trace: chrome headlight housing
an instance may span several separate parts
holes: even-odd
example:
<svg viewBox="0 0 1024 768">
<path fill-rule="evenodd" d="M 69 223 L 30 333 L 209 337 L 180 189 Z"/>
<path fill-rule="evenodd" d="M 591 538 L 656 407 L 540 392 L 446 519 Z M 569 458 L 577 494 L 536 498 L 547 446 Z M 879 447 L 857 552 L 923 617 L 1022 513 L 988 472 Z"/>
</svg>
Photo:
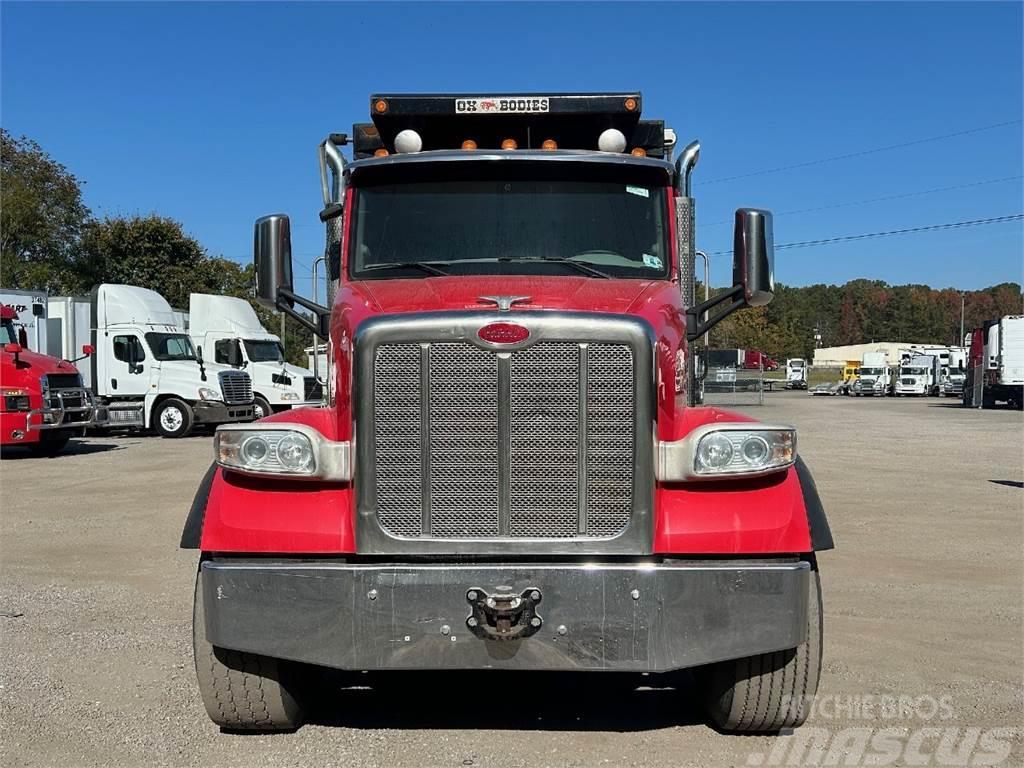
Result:
<svg viewBox="0 0 1024 768">
<path fill-rule="evenodd" d="M 316 430 L 306 425 L 291 423 L 260 423 L 221 425 L 216 431 L 214 445 L 216 462 L 223 468 L 249 475 L 263 477 L 285 477 L 295 479 L 313 479 L 344 482 L 351 480 L 351 443 L 329 440 Z"/>
<path fill-rule="evenodd" d="M 796 432 L 793 427 L 780 425 L 765 425 L 754 423 L 716 423 L 699 427 L 681 441 L 657 442 L 656 478 L 664 482 L 711 480 L 732 477 L 758 477 L 783 470 L 794 464 L 796 457 Z"/>
<path fill-rule="evenodd" d="M 221 393 L 218 389 L 207 387 L 199 387 L 198 390 L 199 399 L 206 401 L 222 401 L 223 397 Z"/>
</svg>

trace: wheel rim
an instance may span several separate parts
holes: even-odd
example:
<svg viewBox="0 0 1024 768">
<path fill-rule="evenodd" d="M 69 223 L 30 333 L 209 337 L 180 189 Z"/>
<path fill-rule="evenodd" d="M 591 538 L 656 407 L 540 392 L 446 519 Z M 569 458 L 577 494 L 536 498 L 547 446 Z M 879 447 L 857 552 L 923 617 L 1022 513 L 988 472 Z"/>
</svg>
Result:
<svg viewBox="0 0 1024 768">
<path fill-rule="evenodd" d="M 174 432 L 179 430 L 182 426 L 184 422 L 184 416 L 180 409 L 174 406 L 170 406 L 163 409 L 160 416 L 160 422 L 162 427 L 168 431 Z"/>
<path fill-rule="evenodd" d="M 254 417 L 256 420 L 264 418 L 266 414 L 262 405 L 258 400 L 254 402 Z"/>
</svg>

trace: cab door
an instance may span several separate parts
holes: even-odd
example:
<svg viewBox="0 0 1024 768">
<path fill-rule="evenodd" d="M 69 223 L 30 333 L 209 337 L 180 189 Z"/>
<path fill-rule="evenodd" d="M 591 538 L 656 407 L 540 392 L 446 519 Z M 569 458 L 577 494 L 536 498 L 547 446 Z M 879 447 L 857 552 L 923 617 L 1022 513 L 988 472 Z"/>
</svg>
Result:
<svg viewBox="0 0 1024 768">
<path fill-rule="evenodd" d="M 147 354 L 145 343 L 139 335 L 133 332 L 111 333 L 107 341 L 111 345 L 106 368 L 106 389 L 112 397 L 143 396 L 149 391 L 151 358 Z"/>
</svg>

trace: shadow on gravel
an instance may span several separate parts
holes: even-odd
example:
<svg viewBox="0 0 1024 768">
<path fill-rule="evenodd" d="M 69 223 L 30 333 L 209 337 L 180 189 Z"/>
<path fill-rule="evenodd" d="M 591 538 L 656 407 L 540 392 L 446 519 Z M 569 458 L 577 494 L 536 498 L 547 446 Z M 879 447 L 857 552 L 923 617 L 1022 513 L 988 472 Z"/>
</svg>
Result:
<svg viewBox="0 0 1024 768">
<path fill-rule="evenodd" d="M 644 677 L 614 673 L 598 673 L 527 675 L 479 672 L 449 672 L 441 673 L 404 673 L 365 675 L 338 682 L 337 687 L 325 684 L 309 707 L 308 724 L 367 729 L 427 729 L 639 732 L 707 722 L 693 693 L 694 686 L 689 675 Z"/>
<path fill-rule="evenodd" d="M 1024 482 L 1020 481 L 1004 480 L 990 480 L 989 482 L 994 484 L 1001 485 L 1009 487 L 1018 488 L 1024 488 Z"/>
<path fill-rule="evenodd" d="M 102 453 L 124 449 L 127 444 L 113 444 L 72 441 L 64 447 L 60 453 L 53 457 L 39 456 L 33 453 L 30 449 L 23 447 L 5 447 L 0 450 L 0 458 L 7 460 L 35 459 L 40 460 L 57 460 L 76 456 Z"/>
</svg>

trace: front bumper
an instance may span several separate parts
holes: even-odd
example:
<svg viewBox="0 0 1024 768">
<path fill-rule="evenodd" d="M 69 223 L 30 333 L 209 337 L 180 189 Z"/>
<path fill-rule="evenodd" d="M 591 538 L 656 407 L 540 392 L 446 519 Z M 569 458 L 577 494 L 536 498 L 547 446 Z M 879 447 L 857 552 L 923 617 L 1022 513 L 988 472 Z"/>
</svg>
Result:
<svg viewBox="0 0 1024 768">
<path fill-rule="evenodd" d="M 57 389 L 49 392 L 44 401 L 43 407 L 34 409 L 28 412 L 26 422 L 27 430 L 39 431 L 83 429 L 94 424 L 96 411 L 91 393 L 84 389 Z"/>
<path fill-rule="evenodd" d="M 257 561 L 213 560 L 202 563 L 201 578 L 208 640 L 216 646 L 347 670 L 438 669 L 607 670 L 661 672 L 795 647 L 805 641 L 810 564 L 802 561 L 772 562 L 725 561 L 629 564 L 355 564 L 319 561 Z M 469 599 L 474 590 L 483 595 L 540 593 L 530 616 L 541 621 L 529 636 L 507 639 L 482 638 L 470 625 L 479 613 Z"/>
<path fill-rule="evenodd" d="M 196 423 L 216 424 L 252 421 L 254 416 L 253 403 L 241 405 L 229 404 L 219 401 L 196 401 L 193 408 Z"/>
</svg>

